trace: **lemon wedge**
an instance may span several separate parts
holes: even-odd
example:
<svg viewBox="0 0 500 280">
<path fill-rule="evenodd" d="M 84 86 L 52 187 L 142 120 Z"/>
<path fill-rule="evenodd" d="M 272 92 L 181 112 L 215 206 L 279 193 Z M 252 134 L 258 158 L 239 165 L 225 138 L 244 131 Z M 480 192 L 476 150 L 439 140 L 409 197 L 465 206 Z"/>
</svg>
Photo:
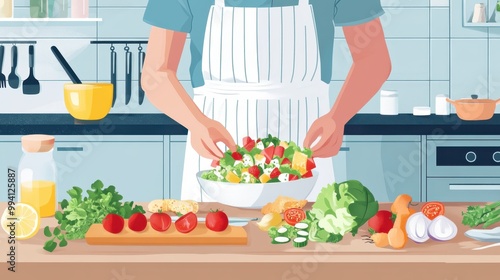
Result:
<svg viewBox="0 0 500 280">
<path fill-rule="evenodd" d="M 31 206 L 27 204 L 21 203 L 17 203 L 15 206 L 15 210 L 9 210 L 9 208 L 6 208 L 3 213 L 0 222 L 1 226 L 6 233 L 10 235 L 12 230 L 15 230 L 16 239 L 21 240 L 25 240 L 30 238 L 34 236 L 38 231 L 40 227 L 40 218 L 38 214 L 35 209 Z"/>
<path fill-rule="evenodd" d="M 272 212 L 263 216 L 261 220 L 257 224 L 259 228 L 263 231 L 267 231 L 272 227 L 277 227 L 282 223 L 282 219 L 281 214 Z"/>
</svg>

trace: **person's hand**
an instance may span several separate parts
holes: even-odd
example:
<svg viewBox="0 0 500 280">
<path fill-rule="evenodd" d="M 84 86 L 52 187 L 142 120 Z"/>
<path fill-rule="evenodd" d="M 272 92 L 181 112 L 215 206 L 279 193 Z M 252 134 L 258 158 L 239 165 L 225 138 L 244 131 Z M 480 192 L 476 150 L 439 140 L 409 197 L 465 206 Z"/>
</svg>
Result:
<svg viewBox="0 0 500 280">
<path fill-rule="evenodd" d="M 306 135 L 303 146 L 311 149 L 314 157 L 325 158 L 331 157 L 337 155 L 341 147 L 344 134 L 344 124 L 337 123 L 330 115 L 325 115 L 314 121 Z M 311 146 L 319 137 L 320 139 L 312 148 Z"/>
<path fill-rule="evenodd" d="M 206 117 L 198 124 L 191 129 L 191 142 L 192 146 L 197 153 L 201 156 L 210 159 L 217 160 L 223 157 L 224 155 L 217 145 L 218 142 L 223 142 L 231 151 L 236 151 L 236 144 L 231 135 L 227 130 L 221 123 Z"/>
</svg>

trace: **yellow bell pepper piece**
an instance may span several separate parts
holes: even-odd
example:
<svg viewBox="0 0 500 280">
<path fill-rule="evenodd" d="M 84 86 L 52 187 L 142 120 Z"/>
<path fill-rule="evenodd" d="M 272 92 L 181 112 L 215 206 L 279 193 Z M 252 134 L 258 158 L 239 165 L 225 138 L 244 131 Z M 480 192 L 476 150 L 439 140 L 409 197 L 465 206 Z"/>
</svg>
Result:
<svg viewBox="0 0 500 280">
<path fill-rule="evenodd" d="M 284 147 L 285 149 L 288 148 L 288 143 L 284 141 L 281 141 L 279 145 L 280 146 Z"/>
<path fill-rule="evenodd" d="M 266 174 L 262 174 L 259 178 L 259 179 L 261 182 L 262 183 L 266 183 L 270 180 L 270 176 Z"/>
<path fill-rule="evenodd" d="M 226 176 L 226 180 L 227 180 L 232 183 L 240 183 L 241 179 L 234 173 L 231 170 Z"/>
<path fill-rule="evenodd" d="M 292 161 L 292 169 L 294 169 L 300 172 L 301 174 L 302 175 L 306 173 L 307 173 L 307 167 L 306 169 L 308 156 L 306 154 L 296 151 L 294 154 Z"/>
</svg>

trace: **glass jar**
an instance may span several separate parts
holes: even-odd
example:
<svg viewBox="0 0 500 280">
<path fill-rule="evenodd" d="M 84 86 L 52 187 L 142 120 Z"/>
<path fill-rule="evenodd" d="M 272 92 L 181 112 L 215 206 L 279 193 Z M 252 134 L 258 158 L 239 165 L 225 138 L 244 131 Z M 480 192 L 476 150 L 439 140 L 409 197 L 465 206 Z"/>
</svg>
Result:
<svg viewBox="0 0 500 280">
<path fill-rule="evenodd" d="M 12 18 L 13 16 L 13 9 L 14 5 L 13 4 L 13 0 L 0 0 L 0 18 Z"/>
<path fill-rule="evenodd" d="M 53 136 L 45 135 L 26 135 L 21 138 L 23 154 L 19 164 L 19 192 L 20 196 L 19 201 L 30 205 L 36 209 L 40 217 L 47 217 L 54 216 L 57 208 L 56 191 L 56 168 L 53 156 L 53 150 L 55 139 Z"/>
<path fill-rule="evenodd" d="M 87 0 L 72 0 L 71 3 L 71 17 L 74 18 L 88 18 L 89 16 L 89 1 Z"/>
<path fill-rule="evenodd" d="M 49 17 L 52 18 L 67 18 L 69 15 L 69 0 L 49 0 L 48 3 L 48 7 Z"/>
<path fill-rule="evenodd" d="M 47 18 L 48 16 L 48 0 L 30 0 L 30 14 L 31 18 Z"/>
</svg>

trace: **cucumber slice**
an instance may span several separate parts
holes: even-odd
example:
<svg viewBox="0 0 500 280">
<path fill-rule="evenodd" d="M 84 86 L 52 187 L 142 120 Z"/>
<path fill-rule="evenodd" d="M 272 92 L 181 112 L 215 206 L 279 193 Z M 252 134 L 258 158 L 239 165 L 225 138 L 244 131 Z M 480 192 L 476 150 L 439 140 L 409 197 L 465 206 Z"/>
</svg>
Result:
<svg viewBox="0 0 500 280">
<path fill-rule="evenodd" d="M 284 244 L 289 242 L 291 240 L 287 237 L 280 236 L 276 237 L 275 237 L 272 242 L 274 244 Z"/>
<path fill-rule="evenodd" d="M 286 233 L 288 231 L 287 228 L 283 227 L 280 227 L 277 231 L 278 233 L 282 235 Z"/>
<path fill-rule="evenodd" d="M 300 230 L 306 230 L 308 228 L 308 224 L 304 223 L 300 223 L 300 222 L 296 224 L 295 227 L 296 228 Z"/>
<path fill-rule="evenodd" d="M 303 230 L 299 230 L 297 233 L 298 237 L 306 237 L 306 239 L 309 235 L 309 234 L 308 232 Z"/>
<path fill-rule="evenodd" d="M 307 242 L 307 238 L 303 237 L 298 237 L 293 240 L 293 246 L 299 248 L 307 246 L 308 240 Z"/>
</svg>

